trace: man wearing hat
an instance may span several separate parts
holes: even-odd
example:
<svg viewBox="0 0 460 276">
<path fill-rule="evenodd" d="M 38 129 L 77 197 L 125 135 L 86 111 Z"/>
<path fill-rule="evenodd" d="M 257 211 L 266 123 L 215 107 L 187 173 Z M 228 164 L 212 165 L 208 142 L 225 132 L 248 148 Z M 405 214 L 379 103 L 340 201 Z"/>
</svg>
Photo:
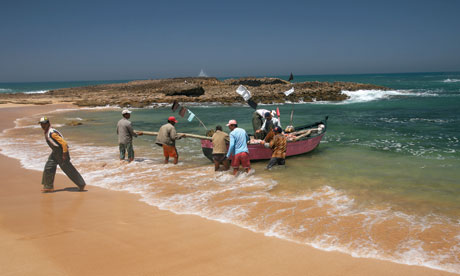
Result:
<svg viewBox="0 0 460 276">
<path fill-rule="evenodd" d="M 173 164 L 178 164 L 178 155 L 177 150 L 175 146 L 175 141 L 184 137 L 177 135 L 176 130 L 174 125 L 178 122 L 174 116 L 169 116 L 167 123 L 160 127 L 157 138 L 155 143 L 162 146 L 165 159 L 163 163 L 168 164 L 170 157 L 174 158 Z"/>
<path fill-rule="evenodd" d="M 237 121 L 235 120 L 230 120 L 227 125 L 231 131 L 229 137 L 230 135 L 230 142 L 229 149 L 226 156 L 228 159 L 232 154 L 233 156 L 232 162 L 233 172 L 235 176 L 238 172 L 240 164 L 248 174 L 250 168 L 250 164 L 249 151 L 247 146 L 248 140 L 249 142 L 249 137 L 245 130 L 241 128 L 238 128 Z"/>
<path fill-rule="evenodd" d="M 52 151 L 45 165 L 43 173 L 42 182 L 43 187 L 42 192 L 54 192 L 54 181 L 57 165 L 59 165 L 63 172 L 78 186 L 80 191 L 84 191 L 86 184 L 80 173 L 75 168 L 70 161 L 69 148 L 61 133 L 55 129 L 51 127 L 48 117 L 42 117 L 39 122 L 39 123 L 44 131 L 46 141 Z"/>
<path fill-rule="evenodd" d="M 120 156 L 120 160 L 125 160 L 125 153 L 127 150 L 128 156 L 128 161 L 131 162 L 134 160 L 134 152 L 132 142 L 132 136 L 136 137 L 144 134 L 141 132 L 136 132 L 133 130 L 131 122 L 129 121 L 130 117 L 131 111 L 124 109 L 122 113 L 123 118 L 118 121 L 117 126 L 117 130 L 119 146 Z"/>
</svg>

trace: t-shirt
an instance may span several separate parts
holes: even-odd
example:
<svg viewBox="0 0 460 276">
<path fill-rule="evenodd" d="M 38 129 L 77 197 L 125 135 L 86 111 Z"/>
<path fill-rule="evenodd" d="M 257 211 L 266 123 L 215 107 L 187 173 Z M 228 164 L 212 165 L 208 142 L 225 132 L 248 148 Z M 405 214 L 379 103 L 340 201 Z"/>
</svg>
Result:
<svg viewBox="0 0 460 276">
<path fill-rule="evenodd" d="M 170 123 L 167 123 L 160 127 L 159 132 L 157 138 L 155 142 L 156 144 L 163 145 L 163 144 L 171 146 L 175 146 L 175 140 L 178 138 L 175 127 Z"/>
<path fill-rule="evenodd" d="M 271 122 L 267 122 L 267 119 L 265 119 L 263 124 L 260 129 L 265 131 L 268 132 L 274 128 L 276 127 L 280 127 L 281 129 L 281 125 L 279 119 L 272 117 L 273 118 L 269 121 Z"/>
<path fill-rule="evenodd" d="M 229 135 L 222 131 L 218 130 L 213 134 L 212 138 L 213 148 L 213 154 L 223 154 L 227 153 L 227 143 L 229 140 Z"/>
<path fill-rule="evenodd" d="M 235 128 L 230 134 L 230 144 L 229 149 L 226 157 L 230 157 L 230 155 L 237 155 L 238 153 L 245 152 L 249 152 L 247 145 L 248 140 L 249 142 L 249 137 L 244 129 L 240 128 Z"/>
<path fill-rule="evenodd" d="M 121 118 L 123 119 L 120 119 L 117 125 L 117 129 L 118 139 L 119 144 L 126 144 L 132 142 L 132 136 L 137 137 L 137 135 L 134 131 L 132 127 L 131 122 L 125 118 Z"/>
<path fill-rule="evenodd" d="M 61 133 L 52 127 L 51 126 L 45 134 L 45 138 L 48 144 L 53 151 L 57 151 L 60 150 L 64 153 L 68 152 L 68 145 L 66 141 L 64 139 Z"/>
</svg>

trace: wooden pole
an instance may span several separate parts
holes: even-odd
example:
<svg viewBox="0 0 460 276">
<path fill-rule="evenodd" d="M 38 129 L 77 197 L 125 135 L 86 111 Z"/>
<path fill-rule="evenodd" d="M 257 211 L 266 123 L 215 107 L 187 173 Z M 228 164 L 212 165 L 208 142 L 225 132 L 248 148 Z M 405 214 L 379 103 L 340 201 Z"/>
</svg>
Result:
<svg viewBox="0 0 460 276">
<path fill-rule="evenodd" d="M 195 113 L 193 113 L 187 106 L 187 110 L 193 114 L 194 114 L 194 118 L 196 118 L 199 122 L 206 130 L 207 131 L 208 129 L 205 125 L 199 118 Z"/>
<path fill-rule="evenodd" d="M 205 136 L 193 134 L 185 133 L 177 133 L 178 136 L 182 136 L 186 138 L 192 138 L 199 139 L 212 140 L 212 137 Z M 158 132 L 141 131 L 143 132 L 143 135 L 153 136 L 157 136 L 158 134 Z M 136 131 L 137 133 L 137 130 Z"/>
<path fill-rule="evenodd" d="M 206 130 L 208 130 L 208 129 L 204 124 L 196 115 L 195 113 L 195 117 Z"/>
</svg>

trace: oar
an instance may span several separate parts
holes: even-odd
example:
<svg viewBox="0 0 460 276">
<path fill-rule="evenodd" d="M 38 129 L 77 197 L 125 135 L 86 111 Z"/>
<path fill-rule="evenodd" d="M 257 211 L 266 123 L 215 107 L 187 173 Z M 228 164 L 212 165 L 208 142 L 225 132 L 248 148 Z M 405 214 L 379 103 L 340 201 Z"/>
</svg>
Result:
<svg viewBox="0 0 460 276">
<path fill-rule="evenodd" d="M 185 133 L 177 133 L 178 136 L 182 136 L 188 138 L 204 139 L 208 140 L 212 140 L 212 137 L 205 136 L 193 134 Z M 142 131 L 143 135 L 153 136 L 157 136 L 158 134 L 158 132 L 156 132 Z"/>
</svg>

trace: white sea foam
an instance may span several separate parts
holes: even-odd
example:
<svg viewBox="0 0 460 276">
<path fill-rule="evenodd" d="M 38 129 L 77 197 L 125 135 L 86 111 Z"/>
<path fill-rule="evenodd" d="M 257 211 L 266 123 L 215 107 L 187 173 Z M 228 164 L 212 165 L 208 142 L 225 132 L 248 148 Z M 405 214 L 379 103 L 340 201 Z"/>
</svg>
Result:
<svg viewBox="0 0 460 276">
<path fill-rule="evenodd" d="M 39 90 L 35 91 L 29 91 L 23 92 L 21 93 L 28 94 L 43 94 L 49 91 L 50 90 Z"/>
<path fill-rule="evenodd" d="M 447 83 L 451 83 L 460 82 L 460 79 L 451 79 L 449 78 L 444 80 L 441 82 Z"/>
<path fill-rule="evenodd" d="M 250 175 L 244 174 L 234 177 L 228 172 L 215 172 L 212 166 L 195 165 L 189 160 L 182 161 L 177 165 L 163 165 L 160 150 L 154 147 L 154 157 L 140 159 L 128 164 L 117 161 L 117 146 L 94 146 L 79 144 L 70 141 L 73 161 L 89 184 L 109 189 L 139 194 L 143 202 L 179 214 L 192 214 L 225 223 L 231 223 L 270 236 L 310 245 L 319 249 L 345 252 L 356 257 L 368 257 L 389 260 L 400 263 L 425 266 L 455 272 L 460 272 L 460 264 L 450 261 L 451 255 L 425 251 L 421 240 L 409 239 L 400 244 L 396 252 L 390 252 L 380 248 L 371 237 L 374 226 L 397 217 L 406 223 L 413 232 L 423 232 L 437 221 L 442 224 L 446 219 L 437 217 L 422 218 L 393 211 L 389 208 L 369 209 L 357 208 L 353 199 L 344 192 L 328 186 L 299 194 L 287 194 L 271 193 L 278 183 L 270 179 L 264 178 L 254 171 Z M 19 159 L 25 168 L 42 171 L 49 150 L 40 132 L 31 138 L 9 137 L 7 131 L 0 138 L 0 149 L 2 154 Z M 351 219 L 361 220 L 359 239 L 344 241 L 343 232 L 328 231 L 323 225 L 334 228 Z M 180 149 L 186 151 L 199 151 L 199 146 L 192 143 Z M 16 120 L 16 131 L 29 127 L 23 120 Z M 450 248 L 452 256 L 459 255 L 460 249 L 454 245 Z M 315 211 L 325 210 L 321 216 L 314 216 Z M 324 229 L 324 232 L 315 233 L 312 229 Z M 456 234 L 455 242 L 460 239 L 460 235 Z M 289 223 L 292 217 L 295 223 Z"/>
<path fill-rule="evenodd" d="M 434 96 L 437 94 L 427 93 L 420 93 L 407 91 L 397 90 L 390 90 L 386 91 L 382 90 L 360 90 L 356 91 L 341 91 L 345 94 L 351 98 L 344 101 L 343 100 L 343 104 L 354 103 L 366 102 L 378 100 L 387 99 L 394 97 L 401 96 Z"/>
<path fill-rule="evenodd" d="M 387 123 L 401 124 L 405 124 L 413 122 L 431 123 L 442 124 L 449 123 L 453 122 L 453 120 L 447 119 L 442 119 L 422 118 L 417 118 L 419 117 L 407 119 L 395 118 L 382 117 L 378 119 L 380 120 Z"/>
<path fill-rule="evenodd" d="M 57 109 L 53 111 L 47 112 L 50 113 L 59 113 L 72 111 L 87 110 L 119 110 L 120 108 L 119 106 L 111 105 L 107 105 L 105 106 L 89 107 L 73 108 L 69 108 Z"/>
<path fill-rule="evenodd" d="M 379 100 L 390 99 L 396 97 L 421 96 L 422 97 L 438 96 L 438 94 L 431 92 L 433 91 L 427 92 L 420 92 L 405 90 L 387 90 L 389 91 L 381 90 L 365 90 L 349 91 L 345 90 L 341 93 L 348 95 L 349 99 L 342 101 L 338 102 L 324 101 L 314 101 L 310 104 L 335 104 L 339 105 L 346 104 L 361 103 Z"/>
<path fill-rule="evenodd" d="M 0 88 L 0 93 L 6 93 L 11 92 L 14 90 L 7 88 Z"/>
</svg>

